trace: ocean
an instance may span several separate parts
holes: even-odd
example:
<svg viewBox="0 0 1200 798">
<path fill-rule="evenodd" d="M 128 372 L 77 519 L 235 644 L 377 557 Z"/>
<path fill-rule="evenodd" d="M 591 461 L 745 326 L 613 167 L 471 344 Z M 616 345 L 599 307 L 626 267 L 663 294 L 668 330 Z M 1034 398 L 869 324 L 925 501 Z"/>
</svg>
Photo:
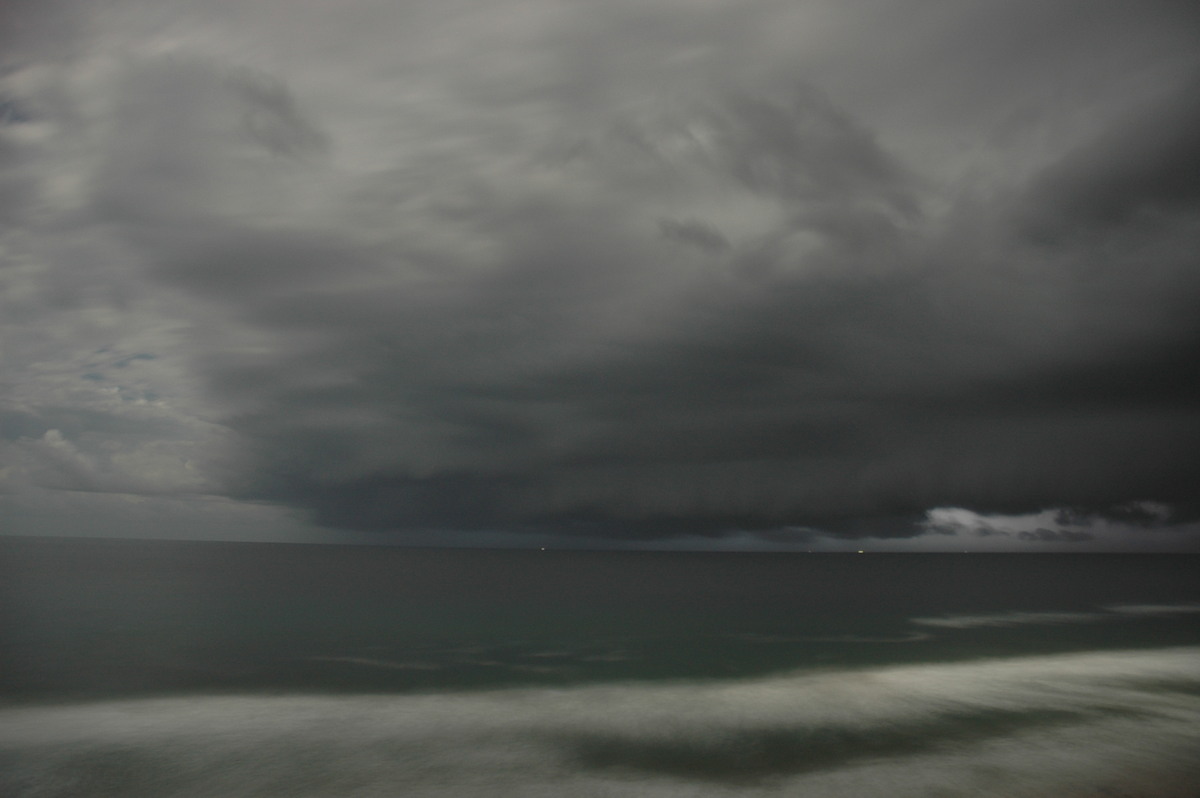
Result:
<svg viewBox="0 0 1200 798">
<path fill-rule="evenodd" d="M 749 554 L 482 550 L 0 537 L 0 795 L 10 798 L 525 796 L 671 796 L 1198 798 L 1200 787 L 1200 555 Z"/>
</svg>

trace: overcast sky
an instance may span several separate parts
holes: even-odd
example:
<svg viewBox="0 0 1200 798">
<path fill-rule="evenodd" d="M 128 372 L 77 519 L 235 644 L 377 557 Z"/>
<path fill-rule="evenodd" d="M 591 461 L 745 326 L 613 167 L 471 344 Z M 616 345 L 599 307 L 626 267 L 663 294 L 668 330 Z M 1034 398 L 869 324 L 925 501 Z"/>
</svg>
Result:
<svg viewBox="0 0 1200 798">
<path fill-rule="evenodd" d="M 0 15 L 0 529 L 9 534 L 112 535 L 467 545 L 547 545 L 741 549 L 1200 550 L 1200 10 L 1188 1 L 850 0 L 6 0 Z"/>
</svg>

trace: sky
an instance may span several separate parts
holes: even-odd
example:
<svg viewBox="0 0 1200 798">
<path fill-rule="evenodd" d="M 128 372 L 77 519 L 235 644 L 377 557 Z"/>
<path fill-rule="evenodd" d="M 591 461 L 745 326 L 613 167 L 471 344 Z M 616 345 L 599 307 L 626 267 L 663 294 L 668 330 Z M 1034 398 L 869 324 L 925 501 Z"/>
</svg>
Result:
<svg viewBox="0 0 1200 798">
<path fill-rule="evenodd" d="M 0 9 L 0 533 L 23 534 L 604 548 L 958 551 L 1200 551 L 1200 9 L 1183 0 L 1095 3 L 1082 0 L 260 0 L 7 0 Z"/>
</svg>

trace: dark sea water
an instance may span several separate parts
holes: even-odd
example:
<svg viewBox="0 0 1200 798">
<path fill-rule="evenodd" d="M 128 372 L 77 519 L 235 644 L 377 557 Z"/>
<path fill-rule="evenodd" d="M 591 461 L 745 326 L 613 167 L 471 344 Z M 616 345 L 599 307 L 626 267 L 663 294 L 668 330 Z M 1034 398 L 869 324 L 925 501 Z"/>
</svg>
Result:
<svg viewBox="0 0 1200 798">
<path fill-rule="evenodd" d="M 1200 557 L 1185 555 L 791 555 L 497 551 L 105 540 L 0 538 L 0 796 L 16 798 L 419 796 L 932 796 L 1198 798 L 1200 791 Z"/>
</svg>

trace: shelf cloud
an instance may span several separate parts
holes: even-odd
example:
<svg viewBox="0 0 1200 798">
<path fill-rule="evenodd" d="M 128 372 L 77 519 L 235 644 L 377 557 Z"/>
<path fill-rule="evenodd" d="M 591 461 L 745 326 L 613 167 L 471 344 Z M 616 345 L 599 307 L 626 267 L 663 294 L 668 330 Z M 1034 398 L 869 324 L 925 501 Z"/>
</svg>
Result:
<svg viewBox="0 0 1200 798">
<path fill-rule="evenodd" d="M 919 539 L 932 546 L 985 537 L 986 517 L 1041 516 L 1037 527 L 999 525 L 1010 548 L 1200 548 L 1195 474 L 1200 472 L 1200 321 L 1199 16 L 1187 4 L 1158 1 L 1100 11 L 1085 3 L 969 2 L 942 9 L 916 2 L 390 3 L 367 0 L 85 4 L 57 1 L 10 4 L 0 27 L 0 298 L 0 500 L 22 509 L 23 531 L 64 533 L 36 516 L 50 492 L 123 494 L 150 502 L 199 495 L 295 515 L 314 527 L 424 542 L 543 536 L 619 546 L 673 541 Z"/>
</svg>

